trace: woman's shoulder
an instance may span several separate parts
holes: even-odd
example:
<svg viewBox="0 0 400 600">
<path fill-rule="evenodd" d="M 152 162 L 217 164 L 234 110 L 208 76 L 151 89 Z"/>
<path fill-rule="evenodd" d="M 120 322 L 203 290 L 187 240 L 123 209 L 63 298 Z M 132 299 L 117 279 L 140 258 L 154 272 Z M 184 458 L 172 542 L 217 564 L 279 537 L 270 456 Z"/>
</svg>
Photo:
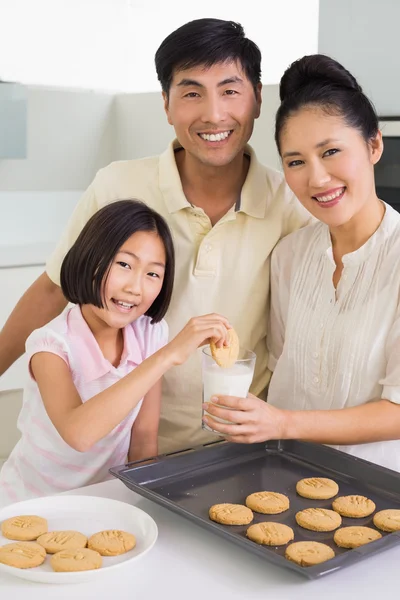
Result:
<svg viewBox="0 0 400 600">
<path fill-rule="evenodd" d="M 319 221 L 315 221 L 287 235 L 279 241 L 274 250 L 275 258 L 278 258 L 283 261 L 286 257 L 292 259 L 294 255 L 301 257 L 301 252 L 311 245 L 316 245 L 323 238 L 325 238 L 327 226 Z"/>
</svg>

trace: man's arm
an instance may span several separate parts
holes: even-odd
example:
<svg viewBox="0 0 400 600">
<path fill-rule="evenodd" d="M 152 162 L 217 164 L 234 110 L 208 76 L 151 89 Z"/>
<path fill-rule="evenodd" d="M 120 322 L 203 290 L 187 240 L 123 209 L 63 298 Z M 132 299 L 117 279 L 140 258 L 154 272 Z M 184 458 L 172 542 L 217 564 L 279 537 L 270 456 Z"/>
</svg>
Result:
<svg viewBox="0 0 400 600">
<path fill-rule="evenodd" d="M 43 273 L 28 289 L 18 302 L 8 319 L 0 333 L 0 376 L 25 352 L 25 341 L 32 331 L 44 325 L 60 314 L 67 304 L 67 301 L 63 295 L 60 287 L 51 280 L 46 273 Z"/>
</svg>

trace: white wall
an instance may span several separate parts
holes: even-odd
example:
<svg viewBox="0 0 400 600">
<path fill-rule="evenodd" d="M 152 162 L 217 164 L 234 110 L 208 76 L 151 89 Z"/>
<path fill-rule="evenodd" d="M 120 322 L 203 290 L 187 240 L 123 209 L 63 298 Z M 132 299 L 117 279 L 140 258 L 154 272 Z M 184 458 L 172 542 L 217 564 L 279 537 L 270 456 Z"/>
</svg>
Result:
<svg viewBox="0 0 400 600">
<path fill-rule="evenodd" d="M 396 0 L 343 0 L 320 0 L 319 37 L 318 47 L 320 52 L 331 56 L 343 64 L 356 77 L 366 93 L 374 103 L 379 116 L 400 115 L 400 60 L 399 43 L 400 3 Z"/>
<path fill-rule="evenodd" d="M 245 27 L 246 34 L 258 44 L 263 56 L 263 84 L 277 83 L 285 67 L 300 55 L 316 51 L 318 39 L 318 0 L 299 2 L 295 0 L 263 0 L 261 10 L 259 0 L 204 0 L 197 2 L 154 0 L 143 2 L 136 0 L 1 0 L 0 5 L 0 22 L 2 26 L 0 41 L 0 78 L 24 83 L 79 87 L 89 89 L 135 92 L 158 91 L 159 87 L 154 68 L 154 55 L 162 40 L 175 29 L 190 20 L 207 17 L 238 21 Z"/>
</svg>

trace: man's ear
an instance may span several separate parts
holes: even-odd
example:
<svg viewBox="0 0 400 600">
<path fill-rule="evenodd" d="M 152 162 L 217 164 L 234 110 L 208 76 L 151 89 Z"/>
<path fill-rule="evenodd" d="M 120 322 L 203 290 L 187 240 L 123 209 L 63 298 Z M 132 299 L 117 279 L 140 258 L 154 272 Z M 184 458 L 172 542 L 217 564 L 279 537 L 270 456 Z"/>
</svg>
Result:
<svg viewBox="0 0 400 600">
<path fill-rule="evenodd" d="M 169 109 L 169 98 L 167 93 L 163 91 L 162 93 L 164 108 L 165 113 L 167 117 L 168 122 L 170 125 L 174 125 L 173 124 L 171 120 Z"/>
<path fill-rule="evenodd" d="M 262 102 L 262 83 L 258 83 L 255 90 L 256 98 L 256 103 L 257 107 L 255 115 L 256 120 L 260 115 Z"/>
</svg>

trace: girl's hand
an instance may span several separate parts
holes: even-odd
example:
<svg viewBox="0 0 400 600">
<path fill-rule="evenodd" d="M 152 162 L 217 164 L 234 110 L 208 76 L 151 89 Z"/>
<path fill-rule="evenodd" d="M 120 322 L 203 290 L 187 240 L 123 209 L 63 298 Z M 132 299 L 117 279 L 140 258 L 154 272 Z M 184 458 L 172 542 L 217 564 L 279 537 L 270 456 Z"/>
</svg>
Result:
<svg viewBox="0 0 400 600">
<path fill-rule="evenodd" d="M 203 417 L 203 421 L 214 430 L 222 434 L 228 441 L 240 443 L 252 443 L 280 439 L 285 439 L 286 424 L 288 412 L 274 407 L 253 395 L 249 394 L 247 398 L 241 398 L 230 396 L 215 396 L 213 402 L 203 404 L 203 408 L 212 415 L 232 422 L 232 425 L 221 423 L 207 416 Z"/>
<path fill-rule="evenodd" d="M 231 327 L 229 321 L 224 317 L 215 313 L 192 318 L 183 329 L 164 349 L 171 353 L 173 365 L 178 365 L 183 364 L 197 348 L 208 343 L 212 340 L 220 347 L 224 344 L 227 344 L 227 332 Z"/>
</svg>

